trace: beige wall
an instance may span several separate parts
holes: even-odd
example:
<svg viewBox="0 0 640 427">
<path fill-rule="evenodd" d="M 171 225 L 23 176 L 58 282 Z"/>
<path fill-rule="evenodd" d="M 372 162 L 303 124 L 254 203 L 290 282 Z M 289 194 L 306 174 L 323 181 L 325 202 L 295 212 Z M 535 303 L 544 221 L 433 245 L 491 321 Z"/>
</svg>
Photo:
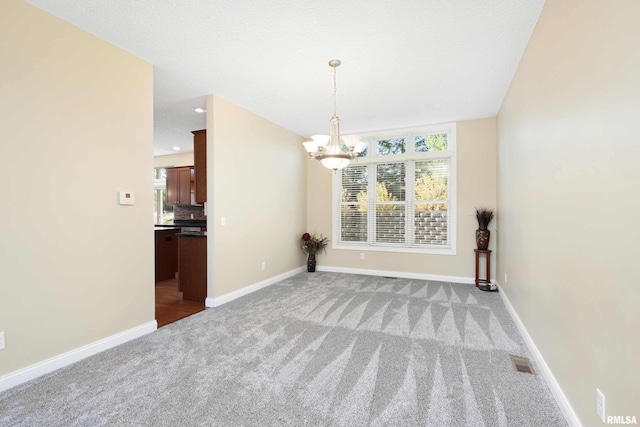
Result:
<svg viewBox="0 0 640 427">
<path fill-rule="evenodd" d="M 457 255 L 434 255 L 369 251 L 339 250 L 328 247 L 325 253 L 318 254 L 318 266 L 390 271 L 463 278 L 469 279 L 475 276 L 474 252 L 477 223 L 475 216 L 475 206 L 496 207 L 496 122 L 494 118 L 457 122 Z M 308 230 L 313 233 L 320 233 L 330 238 L 332 227 L 331 204 L 332 171 L 325 168 L 317 161 L 308 160 L 307 183 L 307 216 Z M 494 249 L 495 237 L 491 237 L 490 249 Z M 365 252 L 365 260 L 359 260 L 360 252 Z M 491 261 L 495 272 L 495 260 Z"/>
<path fill-rule="evenodd" d="M 194 166 L 194 152 L 184 152 L 186 153 L 170 154 L 172 155 L 155 156 L 153 159 L 154 167 L 157 168 L 173 167 L 188 166 Z"/>
<path fill-rule="evenodd" d="M 301 144 L 303 138 L 217 96 L 209 95 L 207 101 L 207 133 L 208 205 L 209 297 L 218 297 L 291 270 L 303 265 L 298 242 L 299 237 L 305 228 L 306 210 L 305 153 Z M 226 226 L 221 226 L 221 217 L 226 217 Z M 261 269 L 262 261 L 267 263 L 266 271 Z"/>
<path fill-rule="evenodd" d="M 500 283 L 585 427 L 600 424 L 596 416 L 596 387 L 606 395 L 607 414 L 640 416 L 640 370 L 637 365 L 640 355 L 639 329 L 640 285 L 638 281 L 638 217 L 640 181 L 640 43 L 640 3 L 635 0 L 617 1 L 549 0 L 546 4 L 498 116 L 500 229 L 498 245 Z"/>
<path fill-rule="evenodd" d="M 19 0 L 4 0 L 0 6 L 0 126 L 2 134 L 2 167 L 0 171 L 3 193 L 0 215 L 0 269 L 2 276 L 0 288 L 0 331 L 6 332 L 6 348 L 0 351 L 0 376 L 123 331 L 154 320 L 154 293 L 152 197 L 153 78 L 151 65 Z M 135 191 L 135 206 L 118 206 L 117 194 L 120 190 Z"/>
</svg>

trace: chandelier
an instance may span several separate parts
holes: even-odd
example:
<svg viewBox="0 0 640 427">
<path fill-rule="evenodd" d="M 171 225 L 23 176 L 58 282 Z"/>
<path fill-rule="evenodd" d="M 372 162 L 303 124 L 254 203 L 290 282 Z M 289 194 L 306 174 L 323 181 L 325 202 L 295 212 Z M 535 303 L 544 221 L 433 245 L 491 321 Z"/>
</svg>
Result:
<svg viewBox="0 0 640 427">
<path fill-rule="evenodd" d="M 345 168 L 349 164 L 351 160 L 358 157 L 366 145 L 362 142 L 343 148 L 343 144 L 340 136 L 340 120 L 337 116 L 337 109 L 336 96 L 337 92 L 336 77 L 336 68 L 341 65 L 341 61 L 336 59 L 329 61 L 329 66 L 333 67 L 333 105 L 334 109 L 333 116 L 330 120 L 330 135 L 311 135 L 312 141 L 308 141 L 303 143 L 305 149 L 311 158 L 318 160 L 327 168 L 335 170 Z"/>
</svg>

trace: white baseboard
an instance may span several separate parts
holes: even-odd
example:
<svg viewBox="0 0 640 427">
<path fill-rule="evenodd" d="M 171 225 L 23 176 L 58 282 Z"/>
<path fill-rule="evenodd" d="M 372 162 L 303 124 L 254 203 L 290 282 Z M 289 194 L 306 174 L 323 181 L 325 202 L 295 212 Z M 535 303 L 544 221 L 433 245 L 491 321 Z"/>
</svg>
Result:
<svg viewBox="0 0 640 427">
<path fill-rule="evenodd" d="M 225 294 L 219 297 L 209 297 L 205 299 L 205 307 L 217 307 L 238 298 L 256 291 L 265 287 L 283 280 L 299 273 L 305 271 L 305 267 L 300 267 L 281 274 L 242 288 L 238 290 Z"/>
<path fill-rule="evenodd" d="M 363 275 L 384 276 L 403 278 L 448 282 L 468 284 L 475 284 L 475 277 L 450 276 L 436 275 L 430 274 L 412 273 L 393 271 L 361 269 L 325 266 L 318 266 L 316 270 L 321 271 L 355 274 Z"/>
<path fill-rule="evenodd" d="M 0 392 L 61 368 L 108 349 L 137 338 L 157 330 L 157 323 L 155 320 L 89 344 L 59 355 L 11 373 L 4 375 L 0 377 Z"/>
<path fill-rule="evenodd" d="M 528 347 L 539 369 L 549 388 L 560 408 L 568 424 L 573 427 L 582 427 L 582 424 L 570 404 L 553 374 L 528 332 L 509 300 L 507 296 L 498 283 L 499 293 L 509 313 L 516 324 Z"/>
<path fill-rule="evenodd" d="M 360 269 L 324 266 L 318 266 L 317 271 L 323 271 L 365 275 L 386 276 L 416 279 L 459 283 L 468 284 L 475 284 L 475 278 L 471 277 L 447 276 L 428 274 L 410 273 L 394 271 Z M 306 265 L 300 267 L 232 292 L 218 297 L 209 297 L 205 299 L 205 307 L 216 307 L 280 281 L 297 274 L 306 271 Z"/>
</svg>

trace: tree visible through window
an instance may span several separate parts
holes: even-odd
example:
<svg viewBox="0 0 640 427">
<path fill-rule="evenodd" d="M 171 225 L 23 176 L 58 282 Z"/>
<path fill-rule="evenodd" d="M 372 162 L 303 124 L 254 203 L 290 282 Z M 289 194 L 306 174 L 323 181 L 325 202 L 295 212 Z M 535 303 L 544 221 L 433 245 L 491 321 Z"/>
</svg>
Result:
<svg viewBox="0 0 640 427">
<path fill-rule="evenodd" d="M 440 151 L 447 150 L 447 134 L 435 134 L 429 135 L 416 136 L 414 141 L 415 145 L 415 151 L 419 152 Z"/>
<path fill-rule="evenodd" d="M 406 149 L 405 138 L 392 138 L 390 139 L 382 139 L 376 141 L 377 155 L 382 156 L 392 155 L 405 153 Z"/>
</svg>

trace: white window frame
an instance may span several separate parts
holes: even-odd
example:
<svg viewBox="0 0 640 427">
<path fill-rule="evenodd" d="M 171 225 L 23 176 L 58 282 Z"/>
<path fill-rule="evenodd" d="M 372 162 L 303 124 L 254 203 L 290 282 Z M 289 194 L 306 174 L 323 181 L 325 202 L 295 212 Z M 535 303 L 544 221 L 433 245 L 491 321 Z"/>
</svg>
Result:
<svg viewBox="0 0 640 427">
<path fill-rule="evenodd" d="M 374 243 L 372 237 L 368 232 L 368 242 L 341 242 L 341 233 L 342 170 L 332 172 L 332 249 L 349 250 L 395 252 L 446 255 L 456 255 L 457 229 L 457 184 L 456 149 L 457 145 L 456 130 L 456 123 L 441 124 L 351 135 L 368 142 L 368 151 L 367 156 L 353 160 L 351 164 L 372 164 L 385 163 L 445 159 L 450 159 L 450 164 L 448 184 L 449 206 L 449 245 L 440 247 L 432 246 L 423 247 L 419 246 L 399 246 L 394 244 Z M 443 151 L 421 152 L 415 152 L 414 141 L 414 136 L 446 133 L 448 149 Z M 399 138 L 405 137 L 406 150 L 404 154 L 381 156 L 377 156 L 375 142 L 382 139 Z M 413 183 L 407 183 L 408 188 L 406 193 L 405 204 L 413 203 Z M 368 193 L 376 195 L 375 180 L 370 179 Z M 413 167 L 406 167 L 405 175 L 415 181 Z M 375 220 L 375 211 L 369 210 L 368 221 Z M 375 227 L 374 223 L 368 222 L 368 231 Z M 413 226 L 409 226 L 405 233 L 413 232 Z M 407 162 L 407 166 L 412 165 L 412 162 Z"/>
<path fill-rule="evenodd" d="M 166 178 L 157 178 L 160 169 L 167 169 L 163 167 L 154 168 L 154 193 L 155 193 L 154 197 L 157 197 L 158 202 L 158 210 L 154 214 L 154 224 L 163 224 L 163 213 L 165 207 L 162 202 L 162 192 L 165 191 L 166 193 Z"/>
</svg>

